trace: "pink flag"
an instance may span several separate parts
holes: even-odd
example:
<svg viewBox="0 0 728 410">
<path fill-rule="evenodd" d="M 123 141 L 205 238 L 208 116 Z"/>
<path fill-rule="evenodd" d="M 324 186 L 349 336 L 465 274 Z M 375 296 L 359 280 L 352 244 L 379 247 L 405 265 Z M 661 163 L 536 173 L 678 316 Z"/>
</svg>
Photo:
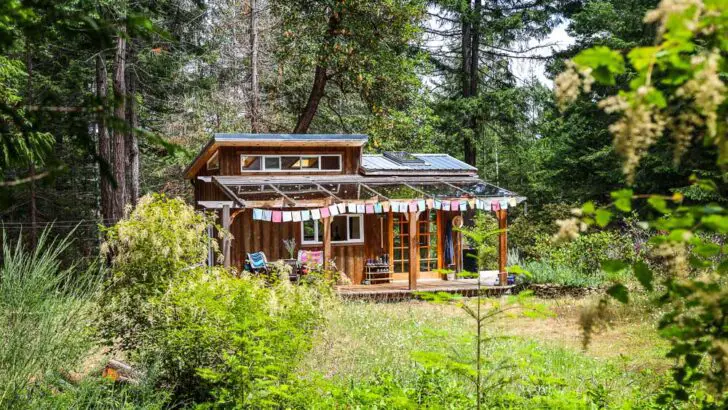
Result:
<svg viewBox="0 0 728 410">
<path fill-rule="evenodd" d="M 413 202 L 415 201 L 409 203 L 409 211 L 412 212 L 416 212 L 418 209 L 417 202 Z"/>
<path fill-rule="evenodd" d="M 498 201 L 492 201 L 491 204 L 491 210 L 494 211 L 500 210 L 500 205 Z"/>
<path fill-rule="evenodd" d="M 368 214 L 370 214 L 374 213 L 374 206 L 370 204 L 368 205 L 366 205 L 366 210 L 364 211 Z"/>
<path fill-rule="evenodd" d="M 450 201 L 451 206 L 451 210 L 454 211 L 460 210 L 459 209 L 459 201 Z"/>
<path fill-rule="evenodd" d="M 328 207 L 323 207 L 325 208 L 320 208 L 320 214 L 322 218 L 326 218 L 330 216 L 330 211 Z"/>
<path fill-rule="evenodd" d="M 282 212 L 280 211 L 273 211 L 272 216 L 272 222 L 280 223 L 282 220 Z"/>
</svg>

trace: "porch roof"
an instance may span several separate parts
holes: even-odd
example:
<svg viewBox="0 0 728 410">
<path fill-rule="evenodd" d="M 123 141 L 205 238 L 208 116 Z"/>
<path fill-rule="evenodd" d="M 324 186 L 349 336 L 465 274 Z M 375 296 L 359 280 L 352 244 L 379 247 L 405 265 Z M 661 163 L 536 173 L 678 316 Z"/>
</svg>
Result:
<svg viewBox="0 0 728 410">
<path fill-rule="evenodd" d="M 397 201 L 424 199 L 467 199 L 471 198 L 496 199 L 514 198 L 519 203 L 527 199 L 510 191 L 481 180 L 476 177 L 424 177 L 406 176 L 370 177 L 358 175 L 325 176 L 264 176 L 256 177 L 224 176 L 197 177 L 201 180 L 217 185 L 234 204 L 233 208 L 247 208 L 318 207 L 329 204 L 345 202 L 354 203 L 373 203 L 392 200 Z"/>
</svg>

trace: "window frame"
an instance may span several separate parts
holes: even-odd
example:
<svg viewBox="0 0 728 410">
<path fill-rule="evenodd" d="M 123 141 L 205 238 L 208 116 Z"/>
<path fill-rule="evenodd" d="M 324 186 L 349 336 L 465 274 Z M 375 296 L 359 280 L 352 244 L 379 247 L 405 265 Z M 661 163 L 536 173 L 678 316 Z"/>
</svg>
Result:
<svg viewBox="0 0 728 410">
<path fill-rule="evenodd" d="M 211 171 L 220 169 L 219 158 L 219 151 L 215 151 L 211 157 L 207 160 L 206 165 L 206 170 Z M 210 165 L 214 163 L 215 165 L 213 166 Z"/>
<path fill-rule="evenodd" d="M 346 226 L 346 240 L 331 241 L 332 244 L 363 244 L 365 239 L 364 230 L 364 219 L 363 214 L 345 214 L 341 215 L 333 216 L 333 218 L 342 217 L 347 217 Z M 320 245 L 324 242 L 319 240 L 309 241 L 305 240 L 304 229 L 304 224 L 312 221 L 314 224 L 314 238 L 318 238 L 320 225 L 319 220 L 300 221 L 301 239 L 301 245 Z M 360 239 L 351 239 L 351 233 L 349 229 L 351 218 L 359 218 L 359 225 Z"/>
<path fill-rule="evenodd" d="M 332 173 L 341 172 L 343 169 L 343 154 L 306 154 L 276 155 L 260 155 L 244 153 L 240 153 L 240 173 L 256 173 L 265 172 L 269 173 L 292 172 L 299 172 Z M 243 168 L 242 157 L 259 157 L 261 162 L 261 170 L 252 170 Z M 282 157 L 298 157 L 299 164 L 299 168 L 282 169 Z M 334 157 L 338 158 L 338 169 L 322 169 L 322 157 Z M 304 168 L 300 167 L 300 161 L 304 158 L 316 158 L 317 162 L 318 168 Z M 266 158 L 278 158 L 278 168 L 270 169 L 266 169 Z"/>
</svg>

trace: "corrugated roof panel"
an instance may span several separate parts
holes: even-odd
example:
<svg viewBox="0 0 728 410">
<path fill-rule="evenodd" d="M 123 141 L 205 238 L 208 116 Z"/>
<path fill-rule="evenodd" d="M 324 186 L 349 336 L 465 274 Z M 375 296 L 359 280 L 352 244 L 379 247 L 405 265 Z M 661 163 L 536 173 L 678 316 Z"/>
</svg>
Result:
<svg viewBox="0 0 728 410">
<path fill-rule="evenodd" d="M 387 171 L 391 170 L 410 171 L 458 171 L 477 172 L 477 169 L 447 154 L 412 154 L 423 160 L 425 164 L 400 164 L 381 155 L 373 154 L 363 155 L 362 162 L 362 167 L 367 171 Z"/>
<path fill-rule="evenodd" d="M 278 141 L 358 141 L 365 142 L 368 140 L 368 136 L 361 134 L 260 134 L 238 133 L 216 133 L 213 138 L 217 141 Z"/>
</svg>

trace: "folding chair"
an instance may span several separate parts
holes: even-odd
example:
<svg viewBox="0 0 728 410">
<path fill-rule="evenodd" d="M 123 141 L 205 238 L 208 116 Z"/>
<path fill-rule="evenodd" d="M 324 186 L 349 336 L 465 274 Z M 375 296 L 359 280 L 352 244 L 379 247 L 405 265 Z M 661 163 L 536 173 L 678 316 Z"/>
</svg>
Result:
<svg viewBox="0 0 728 410">
<path fill-rule="evenodd" d="M 250 272 L 257 273 L 263 272 L 267 274 L 269 272 L 267 259 L 263 251 L 252 253 L 247 253 L 247 259 L 246 264 Z"/>
</svg>

